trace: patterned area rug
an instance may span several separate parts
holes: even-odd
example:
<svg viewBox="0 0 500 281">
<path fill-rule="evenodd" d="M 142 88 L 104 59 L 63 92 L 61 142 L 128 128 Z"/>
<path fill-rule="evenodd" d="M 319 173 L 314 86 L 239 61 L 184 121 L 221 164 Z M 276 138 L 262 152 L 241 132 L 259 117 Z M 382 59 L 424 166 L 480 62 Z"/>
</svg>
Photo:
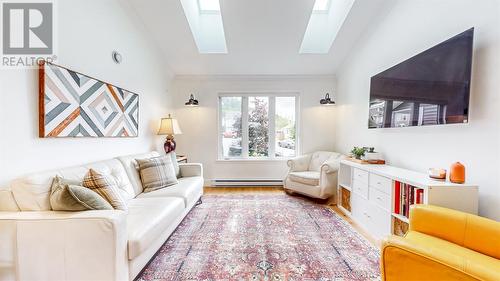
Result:
<svg viewBox="0 0 500 281">
<path fill-rule="evenodd" d="M 245 194 L 243 195 L 208 195 L 204 196 L 202 205 L 195 207 L 163 246 L 157 255 L 136 280 L 316 280 L 380 280 L 378 250 L 353 229 L 349 224 L 329 209 L 301 198 L 280 194 Z"/>
</svg>

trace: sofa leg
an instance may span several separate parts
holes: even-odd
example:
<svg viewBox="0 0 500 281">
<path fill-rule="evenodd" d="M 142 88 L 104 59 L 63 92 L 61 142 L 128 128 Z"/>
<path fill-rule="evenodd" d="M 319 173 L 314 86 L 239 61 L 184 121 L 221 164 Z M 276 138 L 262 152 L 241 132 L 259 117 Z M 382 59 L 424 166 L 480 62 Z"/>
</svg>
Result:
<svg viewBox="0 0 500 281">
<path fill-rule="evenodd" d="M 195 205 L 197 206 L 202 204 L 203 203 L 202 198 L 201 196 L 196 203 Z"/>
<path fill-rule="evenodd" d="M 290 195 L 294 195 L 296 193 L 293 191 L 285 188 L 284 190 L 286 194 Z"/>
</svg>

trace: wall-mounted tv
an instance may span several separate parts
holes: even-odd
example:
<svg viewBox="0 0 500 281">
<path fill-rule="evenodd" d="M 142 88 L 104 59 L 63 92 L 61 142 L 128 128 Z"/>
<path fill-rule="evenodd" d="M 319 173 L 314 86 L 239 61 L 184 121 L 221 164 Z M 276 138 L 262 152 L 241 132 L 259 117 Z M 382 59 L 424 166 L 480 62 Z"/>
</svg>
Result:
<svg viewBox="0 0 500 281">
<path fill-rule="evenodd" d="M 471 28 L 395 66 L 376 75 L 371 78 L 369 117 L 369 128 L 403 127 L 460 123 L 467 123 L 468 119 L 473 45 L 474 28 Z"/>
</svg>

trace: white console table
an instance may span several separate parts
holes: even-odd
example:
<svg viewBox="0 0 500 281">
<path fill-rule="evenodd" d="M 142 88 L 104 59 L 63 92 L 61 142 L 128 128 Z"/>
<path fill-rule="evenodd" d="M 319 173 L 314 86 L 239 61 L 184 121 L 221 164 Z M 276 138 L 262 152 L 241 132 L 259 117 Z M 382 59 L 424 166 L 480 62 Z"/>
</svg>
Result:
<svg viewBox="0 0 500 281">
<path fill-rule="evenodd" d="M 396 199 L 395 194 L 396 183 L 410 185 L 418 189 L 423 189 L 423 204 L 430 204 L 458 210 L 474 214 L 478 213 L 478 186 L 469 184 L 455 184 L 448 181 L 439 181 L 430 179 L 426 174 L 386 165 L 361 164 L 347 160 L 341 160 L 338 178 L 338 207 L 342 211 L 376 239 L 379 240 L 390 234 L 401 234 L 400 227 L 408 224 L 408 218 L 404 215 L 395 212 Z"/>
</svg>

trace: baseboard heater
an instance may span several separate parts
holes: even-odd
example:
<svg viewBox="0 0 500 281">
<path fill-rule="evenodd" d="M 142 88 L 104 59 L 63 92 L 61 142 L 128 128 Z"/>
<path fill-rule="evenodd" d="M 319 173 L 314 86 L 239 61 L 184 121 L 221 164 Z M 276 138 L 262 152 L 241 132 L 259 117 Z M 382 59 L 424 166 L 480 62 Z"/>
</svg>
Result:
<svg viewBox="0 0 500 281">
<path fill-rule="evenodd" d="M 212 186 L 216 186 L 214 187 L 221 186 L 282 186 L 283 184 L 283 180 L 281 179 L 213 179 L 212 182 Z"/>
</svg>

